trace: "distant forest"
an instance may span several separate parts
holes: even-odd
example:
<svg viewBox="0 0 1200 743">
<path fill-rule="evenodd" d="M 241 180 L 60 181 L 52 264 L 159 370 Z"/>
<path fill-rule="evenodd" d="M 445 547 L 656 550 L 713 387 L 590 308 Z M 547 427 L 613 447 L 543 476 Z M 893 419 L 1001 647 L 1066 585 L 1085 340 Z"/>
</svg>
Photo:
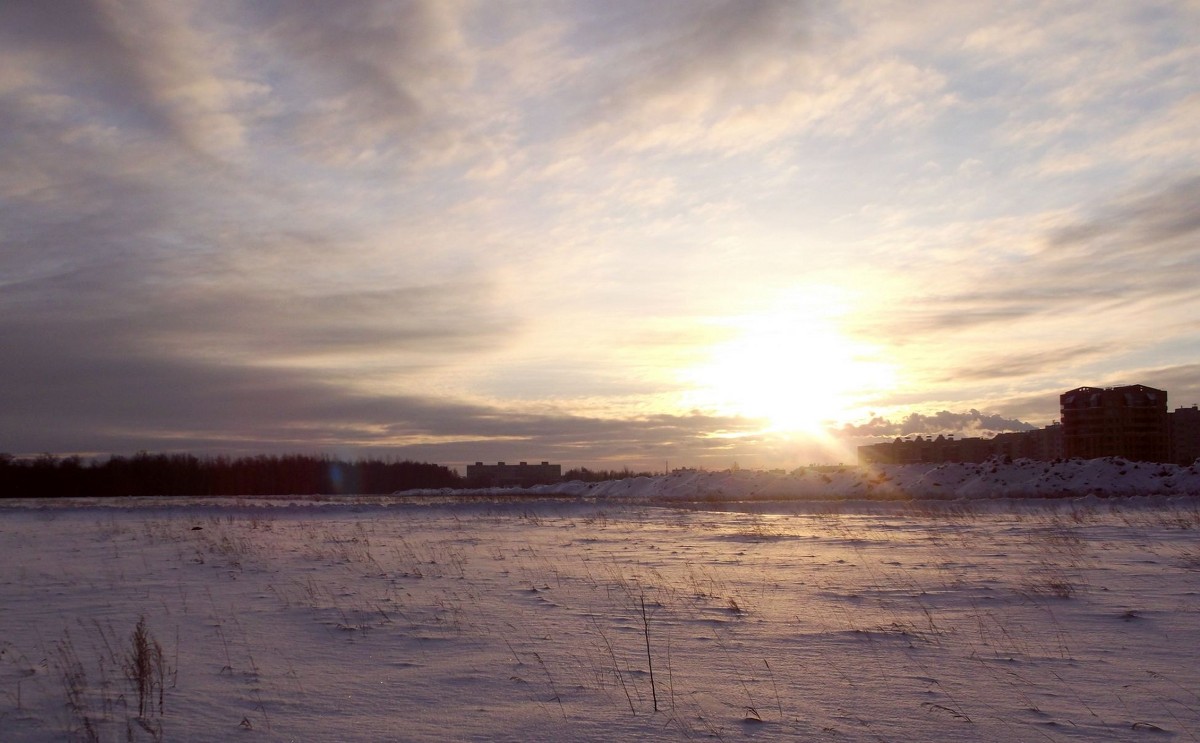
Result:
<svg viewBox="0 0 1200 743">
<path fill-rule="evenodd" d="M 79 457 L 58 458 L 47 454 L 33 459 L 19 459 L 0 453 L 0 497 L 44 497 L 103 496 L 381 494 L 416 488 L 463 487 L 464 481 L 453 469 L 440 465 L 409 461 L 389 462 L 367 458 L 349 462 L 326 457 L 302 455 L 200 458 L 186 454 L 138 454 L 132 457 L 115 456 L 102 461 L 85 461 Z"/>
</svg>

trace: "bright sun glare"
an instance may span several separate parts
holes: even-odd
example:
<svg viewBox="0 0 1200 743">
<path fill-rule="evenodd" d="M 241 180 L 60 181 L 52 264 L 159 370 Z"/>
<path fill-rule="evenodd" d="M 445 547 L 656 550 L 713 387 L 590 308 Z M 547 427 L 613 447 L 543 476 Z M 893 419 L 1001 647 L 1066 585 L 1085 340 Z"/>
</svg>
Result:
<svg viewBox="0 0 1200 743">
<path fill-rule="evenodd" d="M 707 362 L 684 375 L 693 390 L 688 396 L 690 404 L 723 414 L 765 419 L 771 431 L 821 435 L 829 425 L 848 421 L 863 414 L 862 399 L 892 387 L 894 374 L 891 365 L 878 359 L 878 350 L 842 335 L 832 319 L 815 314 L 781 313 L 738 320 L 734 337 L 714 347 Z"/>
</svg>

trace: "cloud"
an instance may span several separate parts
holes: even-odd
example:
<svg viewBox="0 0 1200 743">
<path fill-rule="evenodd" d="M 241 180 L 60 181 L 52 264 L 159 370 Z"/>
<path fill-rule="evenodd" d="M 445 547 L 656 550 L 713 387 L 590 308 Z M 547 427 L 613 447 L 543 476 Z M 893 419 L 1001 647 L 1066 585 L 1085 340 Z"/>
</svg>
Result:
<svg viewBox="0 0 1200 743">
<path fill-rule="evenodd" d="M 314 2 L 212 4 L 187 0 L 165 3 L 142 0 L 76 0 L 67 6 L 18 1 L 0 7 L 0 60 L 32 71 L 26 79 L 1 84 L 21 106 L 42 105 L 53 94 L 59 122 L 126 140 L 150 137 L 236 166 L 260 155 L 247 145 L 340 166 L 412 165 L 414 161 L 437 161 L 462 148 L 470 137 L 471 95 L 475 56 L 461 36 L 461 4 L 448 2 L 363 0 L 333 4 Z"/>
<path fill-rule="evenodd" d="M 112 350 L 104 338 L 89 339 L 85 330 L 47 344 L 37 327 L 25 327 L 31 338 L 8 329 L 0 329 L 4 346 L 22 351 L 22 362 L 5 366 L 0 388 L 0 450 L 23 454 L 37 451 L 127 453 L 142 449 L 217 453 L 309 451 L 363 453 L 384 451 L 401 456 L 424 456 L 450 464 L 489 459 L 551 459 L 592 463 L 615 458 L 641 462 L 648 456 L 676 456 L 693 460 L 722 445 L 715 434 L 753 430 L 757 422 L 695 414 L 614 418 L 586 417 L 564 412 L 530 412 L 518 406 L 477 405 L 429 395 L 389 394 L 354 388 L 311 372 L 166 358 Z"/>
<path fill-rule="evenodd" d="M 1170 407 L 1189 407 L 1200 404 L 1200 364 L 1188 363 L 1164 367 L 1156 367 L 1126 372 L 1119 377 L 1113 377 L 1104 382 L 1106 386 L 1134 383 L 1143 384 L 1167 391 Z"/>
<path fill-rule="evenodd" d="M 77 122 L 102 120 L 111 127 L 132 127 L 173 140 L 198 152 L 226 153 L 243 145 L 243 126 L 234 109 L 239 99 L 257 90 L 244 81 L 224 78 L 216 66 L 223 59 L 219 49 L 214 48 L 189 24 L 191 7 L 186 4 L 137 1 L 81 0 L 64 6 L 32 2 L 6 3 L 0 11 L 0 41 L 11 50 L 7 54 L 34 69 L 42 89 L 73 99 L 69 114 Z"/>
<path fill-rule="evenodd" d="M 776 96 L 793 63 L 785 55 L 804 55 L 806 5 L 776 0 L 752 0 L 748 2 L 721 0 L 698 3 L 672 1 L 652 4 L 606 3 L 602 12 L 591 14 L 564 33 L 563 42 L 578 58 L 585 54 L 586 63 L 573 65 L 573 74 L 561 81 L 561 89 L 573 103 L 560 134 L 570 135 L 572 151 L 590 151 L 599 142 L 625 149 L 643 149 L 655 142 L 676 147 L 701 135 L 712 117 L 722 117 L 722 108 L 752 103 L 763 95 Z M 641 137 L 641 144 L 633 144 L 633 137 Z"/>
<path fill-rule="evenodd" d="M 810 4 L 763 0 L 756 2 L 656 3 L 651 13 L 609 13 L 576 32 L 599 50 L 595 57 L 604 67 L 583 66 L 576 71 L 582 99 L 591 103 L 579 106 L 578 136 L 570 144 L 571 151 L 586 151 L 599 146 L 630 155 L 673 153 L 767 154 L 762 151 L 794 136 L 848 138 L 881 128 L 898 128 L 929 120 L 949 102 L 939 95 L 945 83 L 943 76 L 931 68 L 894 58 L 880 60 L 861 53 L 856 44 L 817 24 Z"/>
<path fill-rule="evenodd" d="M 999 432 L 1033 430 L 1035 426 L 1017 419 L 1008 419 L 996 414 L 984 414 L 974 408 L 965 413 L 955 413 L 944 410 L 930 416 L 915 412 L 896 422 L 882 417 L 876 417 L 862 425 L 846 424 L 839 432 L 841 436 L 856 437 L 892 438 L 913 435 L 939 435 L 950 434 L 964 436 L 987 437 Z"/>
<path fill-rule="evenodd" d="M 1003 355 L 997 354 L 986 359 L 975 359 L 967 360 L 945 370 L 945 375 L 940 381 L 957 384 L 1001 380 L 1008 380 L 1030 376 L 1044 375 L 1050 370 L 1055 370 L 1061 367 L 1063 359 L 1069 359 L 1075 364 L 1099 357 L 1111 350 L 1104 345 L 1094 344 L 1060 348 L 1016 355 Z"/>
<path fill-rule="evenodd" d="M 340 166 L 394 160 L 398 154 L 423 158 L 422 148 L 444 152 L 458 144 L 456 138 L 464 127 L 464 100 L 475 72 L 473 50 L 465 44 L 461 34 L 460 4 L 435 0 L 363 1 L 331 4 L 314 0 L 253 6 L 243 18 L 276 54 L 269 56 L 274 94 L 287 106 L 285 115 L 273 117 L 273 125 L 287 127 L 308 153 Z"/>
<path fill-rule="evenodd" d="M 783 0 L 721 0 L 696 3 L 673 0 L 649 7 L 639 3 L 609 3 L 603 12 L 578 25 L 571 38 L 603 62 L 616 58 L 618 64 L 610 68 L 610 74 L 599 76 L 596 99 L 609 114 L 633 107 L 640 107 L 673 98 L 679 91 L 711 84 L 740 87 L 761 82 L 772 73 L 773 52 L 781 47 L 792 47 L 803 38 L 805 5 Z"/>
<path fill-rule="evenodd" d="M 932 260 L 920 273 L 950 276 L 937 291 L 925 291 L 872 318 L 859 332 L 913 342 L 951 335 L 962 338 L 1001 327 L 1032 327 L 1039 324 L 1043 335 L 1048 327 L 1071 325 L 1072 344 L 1090 357 L 1099 347 L 1097 317 L 1126 315 L 1139 303 L 1158 303 L 1195 298 L 1189 275 L 1200 268 L 1200 251 L 1194 238 L 1200 225 L 1194 205 L 1200 197 L 1200 177 L 1193 176 L 1164 183 L 1149 183 L 1120 195 L 1105 198 L 1069 214 L 1056 213 L 1032 219 L 1026 232 L 1004 228 L 997 233 L 1004 240 L 979 239 L 978 229 L 947 234 L 949 261 Z M 1145 329 L 1125 322 L 1108 329 L 1144 336 Z M 1046 358 L 1050 351 L 1030 351 L 1025 358 Z M 1062 342 L 1061 336 L 1054 341 L 1057 351 Z M 1119 342 L 1109 334 L 1110 344 Z"/>
<path fill-rule="evenodd" d="M 1195 167 L 1200 155 L 1200 95 L 1194 92 L 1164 110 L 1151 112 L 1112 143 L 1105 143 L 1106 152 L 1133 162 L 1164 161 L 1174 165 L 1185 163 Z M 1096 160 L 1102 160 L 1101 153 L 1097 153 Z M 1192 60 L 1193 68 L 1200 60 Z"/>
<path fill-rule="evenodd" d="M 1078 249 L 1083 251 L 1076 262 L 1083 265 L 1093 259 L 1126 260 L 1131 253 L 1164 258 L 1172 262 L 1179 257 L 1200 258 L 1200 251 L 1193 240 L 1187 240 L 1200 230 L 1200 214 L 1195 206 L 1200 200 L 1200 176 L 1193 176 L 1146 191 L 1135 192 L 1102 205 L 1092 217 L 1058 228 L 1047 240 L 1049 250 Z"/>
</svg>

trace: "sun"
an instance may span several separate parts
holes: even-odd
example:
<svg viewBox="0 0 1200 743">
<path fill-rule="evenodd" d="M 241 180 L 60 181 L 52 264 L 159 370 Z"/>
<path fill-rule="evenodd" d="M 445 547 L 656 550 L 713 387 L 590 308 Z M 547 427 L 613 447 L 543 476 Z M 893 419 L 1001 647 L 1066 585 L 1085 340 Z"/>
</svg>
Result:
<svg viewBox="0 0 1200 743">
<path fill-rule="evenodd" d="M 764 420 L 771 431 L 823 435 L 830 426 L 862 416 L 864 401 L 893 386 L 893 367 L 881 359 L 880 349 L 842 334 L 832 319 L 814 315 L 796 316 L 793 312 L 738 319 L 731 338 L 712 347 L 705 362 L 683 374 L 690 390 L 686 397 L 692 406 L 720 413 Z"/>
</svg>

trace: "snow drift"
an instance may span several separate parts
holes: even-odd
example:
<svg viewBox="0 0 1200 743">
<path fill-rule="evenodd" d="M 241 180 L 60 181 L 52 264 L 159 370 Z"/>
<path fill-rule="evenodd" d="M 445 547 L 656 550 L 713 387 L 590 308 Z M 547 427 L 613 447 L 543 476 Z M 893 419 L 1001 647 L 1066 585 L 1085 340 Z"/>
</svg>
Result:
<svg viewBox="0 0 1200 743">
<path fill-rule="evenodd" d="M 893 465 L 835 468 L 809 468 L 786 473 L 745 470 L 723 471 L 679 470 L 668 475 L 589 483 L 577 481 L 524 488 L 492 488 L 464 492 L 479 495 L 560 495 L 615 499 L 689 501 L 800 500 L 874 500 L 1098 497 L 1141 495 L 1200 495 L 1200 468 L 1195 464 L 1188 466 L 1128 461 L 1120 457 L 1089 460 L 1032 461 Z M 464 491 L 415 491 L 425 495 L 447 495 Z"/>
</svg>

